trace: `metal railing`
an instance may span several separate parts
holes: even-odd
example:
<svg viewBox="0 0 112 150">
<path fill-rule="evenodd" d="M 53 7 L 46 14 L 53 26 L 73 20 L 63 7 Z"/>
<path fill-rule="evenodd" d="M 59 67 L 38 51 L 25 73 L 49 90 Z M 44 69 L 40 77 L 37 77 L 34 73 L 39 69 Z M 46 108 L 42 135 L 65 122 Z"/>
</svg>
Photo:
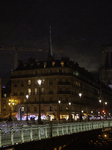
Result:
<svg viewBox="0 0 112 150">
<path fill-rule="evenodd" d="M 98 129 L 101 129 L 105 127 L 112 127 L 112 121 L 93 121 L 91 122 L 78 122 L 54 124 L 38 125 L 26 126 L 28 125 L 20 126 L 4 127 L 0 128 L 0 147 L 5 146 L 13 145 L 15 144 L 27 142 L 31 141 L 44 139 L 53 137 L 65 135 L 75 133 L 87 131 Z"/>
</svg>

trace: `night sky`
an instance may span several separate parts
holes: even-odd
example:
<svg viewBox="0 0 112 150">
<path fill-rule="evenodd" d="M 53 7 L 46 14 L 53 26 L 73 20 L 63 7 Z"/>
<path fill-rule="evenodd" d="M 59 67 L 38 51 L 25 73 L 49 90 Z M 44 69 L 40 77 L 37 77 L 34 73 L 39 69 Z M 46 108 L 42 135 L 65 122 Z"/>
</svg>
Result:
<svg viewBox="0 0 112 150">
<path fill-rule="evenodd" d="M 59 0 L 61 1 L 55 0 L 45 0 L 47 1 L 39 0 L 41 1 L 35 0 L 0 0 L 0 45 L 1 49 L 8 47 L 14 47 L 18 49 L 36 48 L 37 50 L 41 49 L 42 51 L 33 52 L 23 51 L 18 51 L 18 59 L 26 62 L 28 58 L 35 58 L 38 60 L 45 60 L 47 57 L 47 52 L 49 49 L 49 25 L 51 25 L 52 31 L 52 44 L 53 54 L 55 59 L 59 59 L 63 56 L 69 56 L 74 62 L 78 62 L 81 67 L 85 67 L 85 69 L 91 72 L 97 72 L 99 67 L 99 54 L 101 50 L 102 45 L 112 44 L 112 1 L 104 0 Z M 13 68 L 14 58 L 14 51 L 6 51 L 0 50 L 0 75 L 2 78 L 2 82 L 4 85 L 6 79 Z M 63 51 L 63 53 L 60 52 Z"/>
</svg>

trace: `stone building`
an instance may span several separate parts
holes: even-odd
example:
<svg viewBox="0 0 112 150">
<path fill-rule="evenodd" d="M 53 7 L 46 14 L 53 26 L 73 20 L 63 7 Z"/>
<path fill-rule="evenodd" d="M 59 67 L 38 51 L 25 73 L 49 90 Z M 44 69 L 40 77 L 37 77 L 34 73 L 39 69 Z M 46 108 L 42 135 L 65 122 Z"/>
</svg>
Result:
<svg viewBox="0 0 112 150">
<path fill-rule="evenodd" d="M 10 99 L 10 91 L 11 89 L 10 89 L 10 86 L 9 87 L 6 87 L 6 86 L 2 87 L 2 93 L 1 93 L 1 105 L 2 107 L 1 107 L 1 118 L 4 118 L 5 119 L 5 118 L 8 119 L 9 116 L 11 111 L 11 109 L 10 106 L 8 104 Z M 4 118 L 4 117 L 6 117 Z"/>
<path fill-rule="evenodd" d="M 0 118 L 1 116 L 1 110 L 2 112 L 1 107 L 2 109 L 1 102 L 1 94 L 2 96 L 1 92 L 2 94 L 2 89 L 1 78 L 0 79 Z"/>
<path fill-rule="evenodd" d="M 31 60 L 27 63 L 20 63 L 18 67 L 13 73 L 11 80 L 11 100 L 18 101 L 14 107 L 14 111 L 18 113 L 18 120 L 25 119 L 28 112 L 29 118 L 34 117 L 38 120 L 39 110 L 39 99 L 41 104 L 41 118 L 44 119 L 48 116 L 50 116 L 50 119 L 59 119 L 59 115 L 61 119 L 67 119 L 71 118 L 76 119 L 82 109 L 85 114 L 92 113 L 97 115 L 100 110 L 101 106 L 98 101 L 100 98 L 103 101 L 102 106 L 102 110 L 104 107 L 103 105 L 105 101 L 109 103 L 108 104 L 105 109 L 107 109 L 108 114 L 111 113 L 111 109 L 112 101 L 111 103 L 112 95 L 112 90 L 108 87 L 101 83 L 91 74 L 86 70 L 82 68 L 76 63 L 75 63 L 68 58 L 61 58 L 61 60 L 55 60 L 52 56 L 46 61 L 42 61 L 38 62 Z M 42 82 L 40 89 L 37 80 L 41 78 Z M 27 92 L 30 98 L 26 99 L 26 96 Z M 80 100 L 79 93 L 82 93 L 82 96 Z M 60 99 L 61 103 L 57 103 Z"/>
<path fill-rule="evenodd" d="M 104 48 L 103 46 L 100 54 L 100 64 L 99 75 L 100 81 L 104 82 L 104 83 L 112 88 L 112 46 L 105 46 Z"/>
<path fill-rule="evenodd" d="M 93 75 L 83 68 L 81 68 L 78 64 L 71 61 L 68 57 L 62 58 L 59 60 L 55 60 L 52 53 L 51 30 L 50 26 L 50 35 L 48 59 L 45 61 L 36 61 L 31 59 L 26 63 L 21 62 L 17 68 L 13 72 L 11 79 L 11 87 L 10 102 L 10 106 L 12 106 L 12 111 L 17 113 L 17 120 L 25 120 L 28 115 L 29 119 L 34 118 L 37 120 L 40 113 L 42 119 L 51 119 L 49 120 L 56 119 L 73 119 L 77 120 L 82 111 L 86 115 L 91 114 L 98 115 L 99 111 L 101 112 L 104 108 L 108 117 L 112 112 L 111 108 L 112 104 L 112 90 L 93 76 Z M 39 86 L 38 82 L 39 78 L 42 82 L 40 86 Z M 99 103 L 98 99 L 102 100 L 102 103 Z M 108 106 L 104 106 L 105 102 L 107 102 Z M 25 98 L 27 93 L 30 97 Z M 79 93 L 83 93 L 80 98 Z M 101 66 L 103 69 L 104 62 Z M 106 58 L 103 60 L 107 61 Z"/>
</svg>

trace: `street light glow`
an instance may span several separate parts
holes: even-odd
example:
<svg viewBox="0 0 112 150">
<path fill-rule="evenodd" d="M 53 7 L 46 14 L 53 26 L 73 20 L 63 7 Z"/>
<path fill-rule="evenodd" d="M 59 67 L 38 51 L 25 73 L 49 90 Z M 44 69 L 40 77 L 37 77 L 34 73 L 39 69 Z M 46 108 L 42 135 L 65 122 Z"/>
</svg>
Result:
<svg viewBox="0 0 112 150">
<path fill-rule="evenodd" d="M 105 105 L 107 105 L 107 102 L 105 102 Z"/>
<path fill-rule="evenodd" d="M 28 93 L 26 96 L 27 100 L 29 97 Z"/>
<path fill-rule="evenodd" d="M 71 102 L 69 102 L 69 105 L 71 105 Z"/>
<path fill-rule="evenodd" d="M 90 112 L 93 113 L 93 111 Z"/>
<path fill-rule="evenodd" d="M 42 80 L 39 79 L 38 82 L 39 86 L 40 84 L 41 86 Z"/>
<path fill-rule="evenodd" d="M 80 98 L 82 95 L 82 93 L 79 93 Z"/>
<path fill-rule="evenodd" d="M 100 98 L 99 102 L 101 103 L 102 101 Z"/>
<path fill-rule="evenodd" d="M 59 99 L 58 103 L 60 104 L 61 102 Z"/>
</svg>

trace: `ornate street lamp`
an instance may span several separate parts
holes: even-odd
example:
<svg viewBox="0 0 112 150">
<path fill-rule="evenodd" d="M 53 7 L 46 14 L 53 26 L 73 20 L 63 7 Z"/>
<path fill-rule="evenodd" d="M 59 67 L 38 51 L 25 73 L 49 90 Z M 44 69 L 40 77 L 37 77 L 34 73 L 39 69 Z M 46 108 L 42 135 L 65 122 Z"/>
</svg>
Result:
<svg viewBox="0 0 112 150">
<path fill-rule="evenodd" d="M 26 96 L 27 102 L 27 116 L 26 120 L 28 123 L 28 100 L 29 96 L 27 92 Z"/>
<path fill-rule="evenodd" d="M 69 104 L 69 117 L 71 123 L 71 102 L 67 103 Z"/>
<path fill-rule="evenodd" d="M 38 123 L 39 125 L 41 122 L 41 109 L 40 96 L 40 91 L 41 93 L 40 88 L 42 81 L 41 79 L 38 79 L 39 91 L 39 110 Z"/>
<path fill-rule="evenodd" d="M 102 106 L 100 109 L 100 121 L 101 119 L 101 112 Z M 100 105 L 102 102 L 101 98 L 99 101 Z"/>
<path fill-rule="evenodd" d="M 17 104 L 17 100 L 13 100 L 9 99 L 9 103 L 8 104 L 10 107 L 10 114 L 9 121 L 12 121 L 12 116 L 11 118 L 12 114 L 12 109 L 15 104 Z"/>
<path fill-rule="evenodd" d="M 61 100 L 58 100 L 59 106 L 59 124 L 60 122 L 60 106 Z"/>
<path fill-rule="evenodd" d="M 101 118 L 101 112 L 103 112 L 104 113 L 105 111 L 107 116 L 107 112 L 105 110 L 102 110 L 102 103 L 103 105 L 103 109 L 105 109 L 104 106 L 105 105 L 107 105 L 107 102 L 103 102 L 100 98 L 99 103 L 101 103 L 101 107 L 100 114 L 100 120 Z M 106 118 L 107 120 L 107 117 Z"/>
<path fill-rule="evenodd" d="M 81 106 L 81 101 L 82 93 L 79 93 L 80 101 L 80 121 L 82 121 L 82 117 Z"/>
</svg>

